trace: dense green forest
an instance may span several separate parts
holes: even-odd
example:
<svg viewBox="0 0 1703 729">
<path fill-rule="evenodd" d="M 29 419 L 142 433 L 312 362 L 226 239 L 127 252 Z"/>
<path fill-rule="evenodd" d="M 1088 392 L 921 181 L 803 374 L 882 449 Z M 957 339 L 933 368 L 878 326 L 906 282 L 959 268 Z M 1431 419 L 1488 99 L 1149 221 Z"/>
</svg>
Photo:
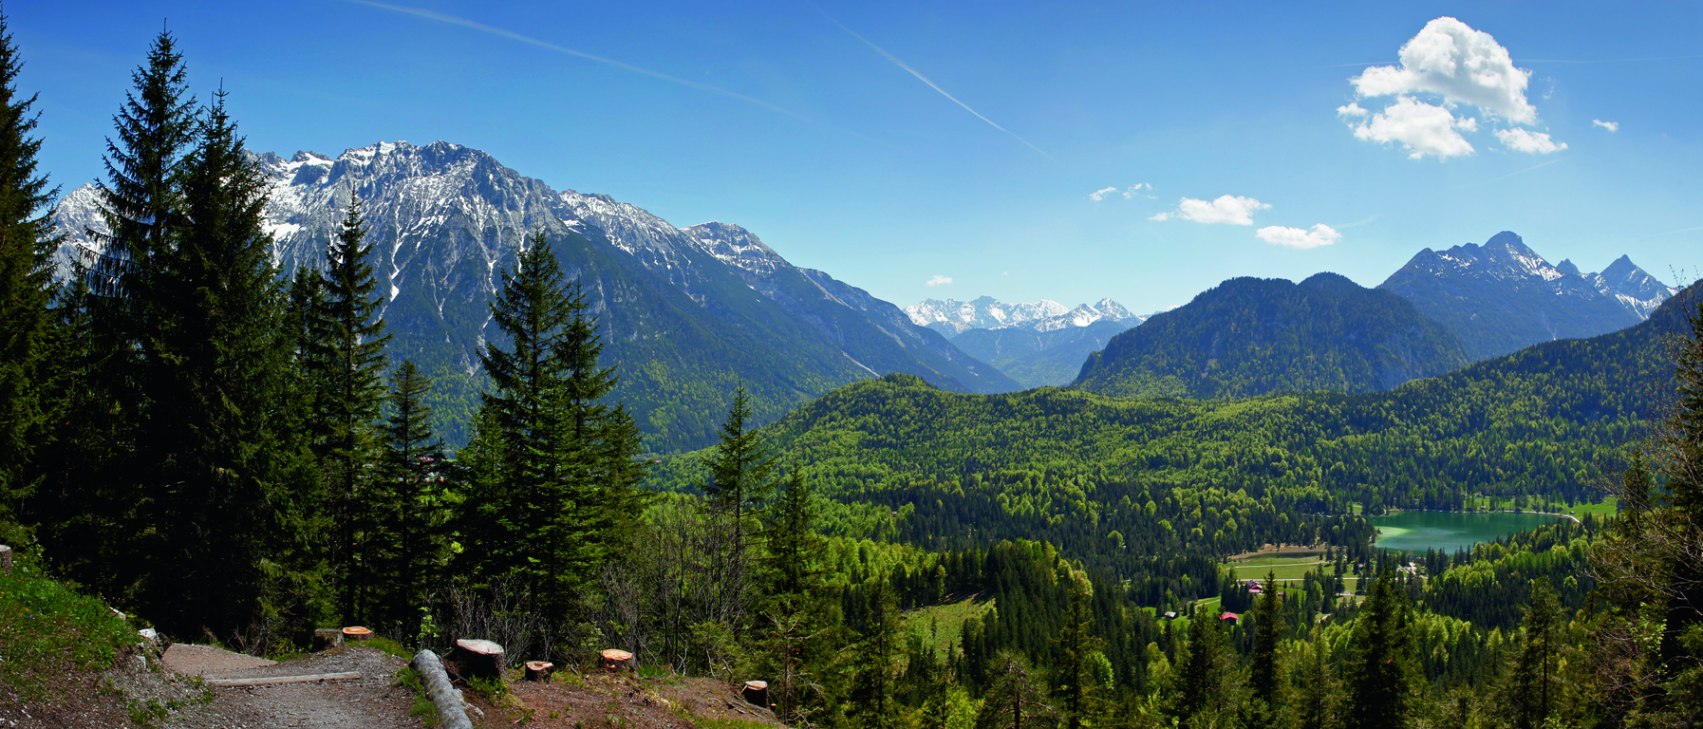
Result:
<svg viewBox="0 0 1703 729">
<path fill-rule="evenodd" d="M 387 362 L 363 215 L 351 201 L 323 271 L 279 276 L 260 220 L 264 196 L 222 90 L 203 103 L 190 96 L 185 64 L 170 33 L 157 36 L 115 118 L 102 197 L 112 232 L 104 256 L 60 286 L 51 279 L 50 185 L 36 166 L 34 99 L 17 91 L 18 50 L 0 29 L 0 300 L 7 324 L 0 378 L 0 535 L 60 578 L 185 640 L 216 639 L 260 654 L 297 650 L 318 626 L 361 622 L 414 647 L 475 635 L 504 643 L 510 654 L 584 663 L 598 647 L 626 646 L 650 666 L 721 677 L 768 676 L 777 717 L 799 727 L 1110 727 L 1691 726 L 1703 705 L 1703 307 L 1682 295 L 1635 329 L 1590 340 L 1553 343 L 1383 394 L 1278 396 L 1239 401 L 1125 400 L 1060 388 L 997 396 L 951 395 L 904 375 L 842 388 L 762 430 L 737 386 L 713 448 L 658 464 L 646 460 L 635 419 L 610 394 L 631 363 L 609 362 L 584 290 L 539 238 L 504 275 L 490 315 L 503 334 L 480 353 L 488 377 L 463 450 L 447 455 L 432 427 L 429 378 L 414 362 Z M 1511 497 L 1530 507 L 1593 498 L 1611 480 L 1623 506 L 1617 518 L 1554 525 L 1454 554 L 1399 555 L 1375 551 L 1365 512 L 1397 507 L 1458 508 L 1472 495 Z M 1270 543 L 1312 546 L 1320 558 L 1299 578 L 1239 573 L 1225 557 Z"/>
<path fill-rule="evenodd" d="M 1224 398 L 1300 392 L 1364 393 L 1390 389 L 1413 379 L 1440 375 L 1462 367 L 1469 362 L 1456 338 L 1399 296 L 1380 289 L 1366 289 L 1338 274 L 1319 273 L 1296 284 L 1282 279 L 1235 278 L 1202 293 L 1186 305 L 1155 315 L 1138 327 L 1113 337 L 1103 350 L 1089 355 L 1074 384 L 1090 391 L 1118 396 Z"/>
</svg>

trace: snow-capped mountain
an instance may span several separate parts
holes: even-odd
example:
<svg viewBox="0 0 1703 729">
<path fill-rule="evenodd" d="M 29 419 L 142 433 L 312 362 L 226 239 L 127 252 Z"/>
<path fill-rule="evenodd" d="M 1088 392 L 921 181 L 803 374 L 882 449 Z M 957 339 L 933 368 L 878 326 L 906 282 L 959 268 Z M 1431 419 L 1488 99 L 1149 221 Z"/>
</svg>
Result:
<svg viewBox="0 0 1703 729">
<path fill-rule="evenodd" d="M 652 448 L 692 447 L 710 442 L 737 385 L 745 385 L 760 418 L 774 417 L 797 403 L 857 379 L 899 372 L 919 375 L 944 388 L 972 391 L 1007 391 L 1016 385 L 995 370 L 963 354 L 938 334 L 912 325 L 898 308 L 817 271 L 798 269 L 739 226 L 713 223 L 682 229 L 636 206 L 604 195 L 556 190 L 503 165 L 479 150 L 441 142 L 425 145 L 384 142 L 337 155 L 300 152 L 288 159 L 267 153 L 256 157 L 269 186 L 266 227 L 275 237 L 274 257 L 286 275 L 300 265 L 323 266 L 325 246 L 337 231 L 351 196 L 360 202 L 384 303 L 393 361 L 409 356 L 437 379 L 441 395 L 458 409 L 471 402 L 479 374 L 477 351 L 493 335 L 487 303 L 532 233 L 542 233 L 570 277 L 578 276 L 605 331 L 606 357 L 622 378 L 617 395 L 633 411 Z M 63 264 L 100 247 L 85 231 L 100 228 L 99 197 L 91 185 L 68 193 L 56 214 L 65 239 L 59 257 Z"/>
<path fill-rule="evenodd" d="M 913 323 L 933 329 L 951 337 L 972 329 L 996 330 L 1012 327 L 1020 327 L 1036 331 L 1051 331 L 1075 327 L 1085 327 L 1100 321 L 1127 322 L 1138 323 L 1143 318 L 1132 314 L 1124 307 L 1108 298 L 1092 304 L 1082 304 L 1070 309 L 1055 301 L 1045 299 L 1027 303 L 1006 303 L 984 295 L 971 301 L 927 299 L 907 307 L 905 311 Z"/>
<path fill-rule="evenodd" d="M 1583 273 L 1569 260 L 1553 266 L 1512 232 L 1501 232 L 1481 245 L 1468 243 L 1441 251 L 1424 249 L 1378 287 L 1404 297 L 1459 338 L 1470 358 L 1476 360 L 1505 354 L 1536 343 L 1558 339 L 1590 337 L 1631 326 L 1641 321 L 1677 290 L 1652 277 L 1623 255 L 1601 273 Z"/>
</svg>

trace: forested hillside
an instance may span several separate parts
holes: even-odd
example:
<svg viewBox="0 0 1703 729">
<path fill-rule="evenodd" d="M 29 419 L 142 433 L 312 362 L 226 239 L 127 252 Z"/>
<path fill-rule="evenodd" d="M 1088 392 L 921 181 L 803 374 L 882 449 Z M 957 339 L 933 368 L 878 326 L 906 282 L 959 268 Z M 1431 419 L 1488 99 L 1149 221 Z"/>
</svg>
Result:
<svg viewBox="0 0 1703 729">
<path fill-rule="evenodd" d="M 1364 393 L 1390 389 L 1410 380 L 1444 374 L 1468 363 L 1456 339 L 1402 298 L 1384 291 L 1366 289 L 1337 274 L 1317 274 L 1297 284 L 1281 279 L 1237 278 L 1202 293 L 1187 305 L 1154 316 L 1140 326 L 1110 339 L 1104 350 L 1090 355 L 1074 384 L 1088 390 L 1109 395 L 1210 399 L 1304 392 Z"/>
</svg>

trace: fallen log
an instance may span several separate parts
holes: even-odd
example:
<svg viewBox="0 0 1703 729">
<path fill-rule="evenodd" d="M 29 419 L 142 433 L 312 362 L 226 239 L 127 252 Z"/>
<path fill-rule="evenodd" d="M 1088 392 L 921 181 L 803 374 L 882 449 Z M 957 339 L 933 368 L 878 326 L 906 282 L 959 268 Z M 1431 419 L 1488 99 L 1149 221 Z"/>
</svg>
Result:
<svg viewBox="0 0 1703 729">
<path fill-rule="evenodd" d="M 525 680 L 536 682 L 548 681 L 555 668 L 553 663 L 545 661 L 530 661 L 525 664 Z"/>
<path fill-rule="evenodd" d="M 206 686 L 216 687 L 261 686 L 266 685 L 333 681 L 358 680 L 363 675 L 358 672 L 337 672 L 329 673 L 287 676 L 242 678 L 208 678 L 203 681 Z"/>
<path fill-rule="evenodd" d="M 504 664 L 504 650 L 501 645 L 492 641 L 480 639 L 458 639 L 445 661 L 460 680 L 467 680 L 475 678 L 500 680 Z"/>
<path fill-rule="evenodd" d="M 464 708 L 464 700 L 460 692 L 452 686 L 439 657 L 430 650 L 422 650 L 415 656 L 410 665 L 421 674 L 426 693 L 436 708 L 440 726 L 446 729 L 473 729 L 472 723 L 468 717 Z"/>
</svg>

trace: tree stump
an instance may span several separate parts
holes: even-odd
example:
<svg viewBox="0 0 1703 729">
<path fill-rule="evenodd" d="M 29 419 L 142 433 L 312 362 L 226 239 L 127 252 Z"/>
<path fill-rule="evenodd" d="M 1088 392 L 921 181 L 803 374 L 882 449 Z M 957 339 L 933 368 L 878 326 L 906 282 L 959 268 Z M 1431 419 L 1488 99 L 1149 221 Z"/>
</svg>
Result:
<svg viewBox="0 0 1703 729">
<path fill-rule="evenodd" d="M 6 545 L 0 545 L 0 572 L 10 573 L 12 569 L 13 559 L 12 548 Z"/>
<path fill-rule="evenodd" d="M 501 645 L 488 640 L 476 639 L 457 639 L 445 662 L 459 679 L 466 681 L 475 678 L 500 680 L 504 662 L 504 650 Z"/>
<path fill-rule="evenodd" d="M 363 626 L 349 626 L 341 629 L 342 636 L 345 641 L 363 641 L 368 640 L 373 637 L 373 631 Z"/>
<path fill-rule="evenodd" d="M 636 671 L 636 663 L 634 659 L 634 654 L 628 651 L 617 649 L 607 649 L 600 652 L 600 664 L 603 669 L 609 671 Z"/>
<path fill-rule="evenodd" d="M 555 668 L 553 663 L 545 661 L 530 661 L 525 664 L 525 681 L 540 682 L 548 681 Z"/>
<path fill-rule="evenodd" d="M 318 652 L 341 646 L 343 642 L 343 630 L 336 628 L 320 628 L 314 630 L 313 643 L 313 651 Z"/>
<path fill-rule="evenodd" d="M 749 703 L 764 708 L 768 708 L 768 682 L 760 680 L 746 681 L 741 691 L 742 698 Z"/>
</svg>

